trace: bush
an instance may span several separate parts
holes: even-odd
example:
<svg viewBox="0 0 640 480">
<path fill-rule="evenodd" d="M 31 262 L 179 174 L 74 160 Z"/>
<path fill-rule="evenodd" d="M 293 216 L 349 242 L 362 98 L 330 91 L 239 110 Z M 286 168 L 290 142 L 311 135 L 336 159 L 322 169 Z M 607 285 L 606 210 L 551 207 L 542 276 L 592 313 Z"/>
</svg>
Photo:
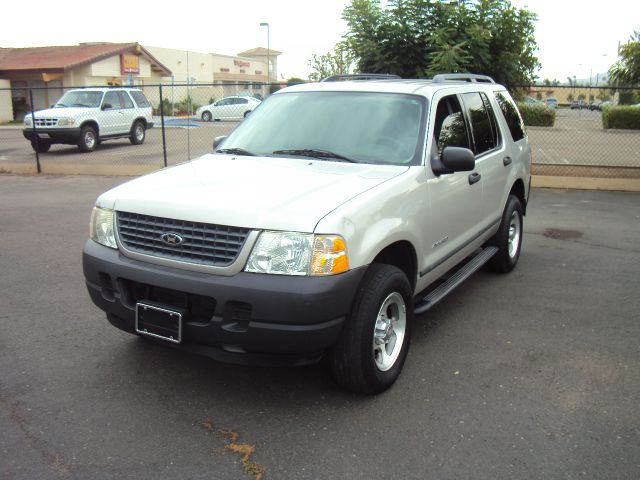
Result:
<svg viewBox="0 0 640 480">
<path fill-rule="evenodd" d="M 554 127 L 556 116 L 556 110 L 543 105 L 530 105 L 523 103 L 519 103 L 518 106 L 524 122 L 525 126 L 535 126 Z"/>
<path fill-rule="evenodd" d="M 640 107 L 628 106 L 604 106 L 602 113 L 603 129 L 636 129 L 640 130 Z"/>
<path fill-rule="evenodd" d="M 168 98 L 164 97 L 162 102 L 163 112 L 165 116 L 169 116 L 172 115 L 172 107 L 170 102 Z M 161 114 L 160 104 L 158 104 L 158 106 L 154 108 L 153 114 L 157 116 Z"/>
</svg>

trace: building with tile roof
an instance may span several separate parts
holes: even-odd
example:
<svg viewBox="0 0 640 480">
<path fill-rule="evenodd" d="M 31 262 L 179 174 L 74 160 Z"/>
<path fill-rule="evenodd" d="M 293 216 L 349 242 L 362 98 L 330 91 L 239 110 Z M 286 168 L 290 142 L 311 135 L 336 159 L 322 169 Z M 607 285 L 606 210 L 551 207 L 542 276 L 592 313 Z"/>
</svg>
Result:
<svg viewBox="0 0 640 480">
<path fill-rule="evenodd" d="M 122 85 L 134 85 L 143 88 L 147 85 L 171 85 L 171 103 L 188 96 L 202 104 L 215 96 L 224 96 L 237 93 L 266 95 L 267 91 L 266 82 L 277 80 L 277 57 L 282 53 L 273 49 L 255 48 L 234 56 L 211 53 L 188 52 L 183 50 L 146 46 L 135 43 L 83 43 L 79 45 L 23 48 L 0 48 L 0 100 L 0 121 L 23 116 L 30 108 L 29 89 L 33 95 L 34 109 L 41 109 L 53 104 L 62 94 L 64 89 L 89 86 Z M 1 89 L 11 87 L 11 105 L 6 105 L 7 91 Z M 158 91 L 146 92 L 151 100 L 159 100 Z M 211 88 L 212 84 L 219 84 L 220 95 L 215 95 Z M 172 87 L 185 84 L 189 87 Z M 197 86 L 206 83 L 208 88 Z M 268 61 L 271 65 L 269 77 Z"/>
</svg>

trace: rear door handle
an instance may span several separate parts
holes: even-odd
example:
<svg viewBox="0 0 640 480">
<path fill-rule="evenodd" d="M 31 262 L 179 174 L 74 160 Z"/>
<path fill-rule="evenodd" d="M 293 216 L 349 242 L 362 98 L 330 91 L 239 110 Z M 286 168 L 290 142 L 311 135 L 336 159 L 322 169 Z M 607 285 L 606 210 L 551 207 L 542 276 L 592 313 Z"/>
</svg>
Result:
<svg viewBox="0 0 640 480">
<path fill-rule="evenodd" d="M 510 165 L 512 162 L 513 161 L 511 157 L 509 156 L 507 156 L 503 158 L 503 165 L 506 166 Z"/>
<path fill-rule="evenodd" d="M 468 178 L 469 184 L 472 185 L 476 183 L 481 180 L 481 176 L 479 173 L 475 172 L 471 174 L 470 174 Z"/>
</svg>

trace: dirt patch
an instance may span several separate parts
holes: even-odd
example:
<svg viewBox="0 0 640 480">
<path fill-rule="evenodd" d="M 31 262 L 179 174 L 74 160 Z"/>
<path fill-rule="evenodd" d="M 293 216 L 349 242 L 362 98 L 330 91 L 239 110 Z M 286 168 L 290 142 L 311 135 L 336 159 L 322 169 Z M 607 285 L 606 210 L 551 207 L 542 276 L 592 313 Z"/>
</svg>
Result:
<svg viewBox="0 0 640 480">
<path fill-rule="evenodd" d="M 561 240 L 570 240 L 580 238 L 584 235 L 582 232 L 576 230 L 560 229 L 554 228 L 550 228 L 543 231 L 543 236 L 554 239 Z"/>
</svg>

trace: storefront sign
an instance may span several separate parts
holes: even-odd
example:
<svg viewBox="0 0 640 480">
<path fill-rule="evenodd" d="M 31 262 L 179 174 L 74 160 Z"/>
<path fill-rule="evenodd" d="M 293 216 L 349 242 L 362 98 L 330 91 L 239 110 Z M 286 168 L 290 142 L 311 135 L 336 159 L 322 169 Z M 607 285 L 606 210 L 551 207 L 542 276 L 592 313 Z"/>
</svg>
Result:
<svg viewBox="0 0 640 480">
<path fill-rule="evenodd" d="M 234 65 L 238 67 L 250 67 L 250 62 L 245 61 L 237 59 L 234 59 Z"/>
<path fill-rule="evenodd" d="M 125 54 L 121 54 L 121 71 L 123 75 L 128 74 L 140 74 L 139 58 L 137 55 Z"/>
</svg>

